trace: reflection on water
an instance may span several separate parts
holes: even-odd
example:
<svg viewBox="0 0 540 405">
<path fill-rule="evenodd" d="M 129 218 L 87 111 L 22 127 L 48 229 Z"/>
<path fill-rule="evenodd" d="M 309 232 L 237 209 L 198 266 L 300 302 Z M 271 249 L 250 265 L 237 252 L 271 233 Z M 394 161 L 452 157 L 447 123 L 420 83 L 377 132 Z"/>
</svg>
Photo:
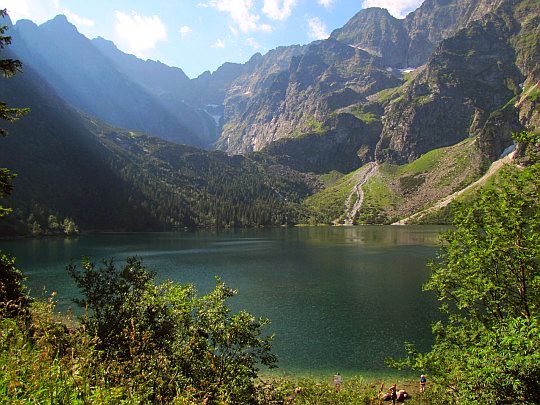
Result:
<svg viewBox="0 0 540 405">
<path fill-rule="evenodd" d="M 42 290 L 58 291 L 60 309 L 66 309 L 77 292 L 65 269 L 66 264 L 85 256 L 98 260 L 114 257 L 119 261 L 133 255 L 142 257 L 146 266 L 157 272 L 159 280 L 170 279 L 184 283 L 193 283 L 203 293 L 212 289 L 216 274 L 240 293 L 231 303 L 235 309 L 245 308 L 256 315 L 268 316 L 272 321 L 271 331 L 276 333 L 275 350 L 279 356 L 281 370 L 313 373 L 342 372 L 376 372 L 383 370 L 385 357 L 403 354 L 403 341 L 411 341 L 426 350 L 431 343 L 430 324 L 437 316 L 435 299 L 420 290 L 428 275 L 425 262 L 435 256 L 439 227 L 391 227 L 367 226 L 362 227 L 325 227 L 283 228 L 219 232 L 122 234 L 87 235 L 74 239 L 43 239 L 0 242 L 0 248 L 13 253 L 29 278 L 34 295 L 40 295 Z"/>
</svg>

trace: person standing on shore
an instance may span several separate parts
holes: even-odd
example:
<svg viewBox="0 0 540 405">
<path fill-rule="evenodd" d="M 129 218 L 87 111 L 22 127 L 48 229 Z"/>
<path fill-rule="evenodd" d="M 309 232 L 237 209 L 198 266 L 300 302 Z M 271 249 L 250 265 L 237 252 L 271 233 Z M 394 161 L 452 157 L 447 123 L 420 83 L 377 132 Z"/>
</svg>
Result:
<svg viewBox="0 0 540 405">
<path fill-rule="evenodd" d="M 334 387 L 336 392 L 340 392 L 341 388 L 342 380 L 342 378 L 339 372 L 333 376 L 333 381 Z"/>
<path fill-rule="evenodd" d="M 422 374 L 420 377 L 420 384 L 421 392 L 424 393 L 426 388 L 427 379 L 426 379 L 425 375 Z"/>
</svg>

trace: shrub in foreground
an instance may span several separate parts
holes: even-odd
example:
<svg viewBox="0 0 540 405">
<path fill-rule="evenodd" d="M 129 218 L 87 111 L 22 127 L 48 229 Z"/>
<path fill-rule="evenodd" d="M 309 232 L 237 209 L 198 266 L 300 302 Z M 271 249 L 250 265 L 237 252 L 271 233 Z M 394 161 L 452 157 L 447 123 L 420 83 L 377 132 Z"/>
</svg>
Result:
<svg viewBox="0 0 540 405">
<path fill-rule="evenodd" d="M 209 294 L 199 297 L 192 285 L 180 285 L 170 282 L 155 284 L 155 275 L 142 266 L 141 260 L 129 258 L 124 266 L 118 268 L 112 260 L 104 262 L 100 266 L 85 260 L 80 268 L 72 264 L 69 269 L 84 297 L 76 302 L 87 310 L 86 316 L 80 320 L 88 335 L 95 339 L 97 351 L 102 361 L 110 365 L 108 379 L 111 384 L 129 387 L 150 402 L 169 402 L 181 393 L 190 392 L 198 401 L 236 403 L 253 403 L 256 396 L 254 381 L 258 374 L 259 365 L 274 367 L 277 358 L 271 353 L 271 336 L 263 336 L 263 327 L 269 323 L 265 318 L 256 318 L 244 311 L 233 314 L 225 302 L 237 293 L 217 279 L 216 287 Z"/>
</svg>

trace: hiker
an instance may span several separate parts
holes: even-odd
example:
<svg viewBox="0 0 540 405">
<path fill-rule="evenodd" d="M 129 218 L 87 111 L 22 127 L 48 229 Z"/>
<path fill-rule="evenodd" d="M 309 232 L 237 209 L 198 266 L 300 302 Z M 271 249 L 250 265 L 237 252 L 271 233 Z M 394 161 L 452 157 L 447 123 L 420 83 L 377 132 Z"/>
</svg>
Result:
<svg viewBox="0 0 540 405">
<path fill-rule="evenodd" d="M 342 380 L 342 378 L 339 372 L 333 376 L 333 381 L 334 387 L 336 392 L 340 392 L 341 388 Z"/>
<path fill-rule="evenodd" d="M 393 384 L 390 389 L 390 391 L 392 403 L 394 405 L 396 404 L 397 396 L 397 385 L 395 384 Z"/>
<path fill-rule="evenodd" d="M 421 392 L 424 393 L 426 388 L 427 379 L 426 379 L 425 375 L 422 374 L 420 377 L 420 384 Z"/>
</svg>

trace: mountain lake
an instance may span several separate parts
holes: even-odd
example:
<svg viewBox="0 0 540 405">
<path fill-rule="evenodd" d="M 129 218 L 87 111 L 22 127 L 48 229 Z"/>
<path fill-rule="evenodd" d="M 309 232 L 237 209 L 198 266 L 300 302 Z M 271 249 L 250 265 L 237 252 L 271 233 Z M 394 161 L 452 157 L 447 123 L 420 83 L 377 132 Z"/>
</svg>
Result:
<svg viewBox="0 0 540 405">
<path fill-rule="evenodd" d="M 57 292 L 58 310 L 80 312 L 71 301 L 79 293 L 65 266 L 72 260 L 79 263 L 83 255 L 94 261 L 115 257 L 118 265 L 128 256 L 139 256 L 146 267 L 156 272 L 159 282 L 169 279 L 182 283 L 193 283 L 201 294 L 210 291 L 215 284 L 215 276 L 220 276 L 225 283 L 238 290 L 238 295 L 229 302 L 234 310 L 245 309 L 255 315 L 268 317 L 273 323 L 266 330 L 275 334 L 274 351 L 280 359 L 277 373 L 322 376 L 340 372 L 346 375 L 384 376 L 397 374 L 385 366 L 385 358 L 404 355 L 404 342 L 413 342 L 419 350 L 428 350 L 432 342 L 431 323 L 439 318 L 436 299 L 433 294 L 421 290 L 430 273 L 426 263 L 437 255 L 438 235 L 445 227 L 427 226 L 358 226 L 354 227 L 316 227 L 276 228 L 215 232 L 207 231 L 168 233 L 92 234 L 71 238 L 53 238 L 0 241 L 0 248 L 16 256 L 18 265 L 25 273 L 33 296 L 46 297 L 53 291 Z"/>
</svg>

